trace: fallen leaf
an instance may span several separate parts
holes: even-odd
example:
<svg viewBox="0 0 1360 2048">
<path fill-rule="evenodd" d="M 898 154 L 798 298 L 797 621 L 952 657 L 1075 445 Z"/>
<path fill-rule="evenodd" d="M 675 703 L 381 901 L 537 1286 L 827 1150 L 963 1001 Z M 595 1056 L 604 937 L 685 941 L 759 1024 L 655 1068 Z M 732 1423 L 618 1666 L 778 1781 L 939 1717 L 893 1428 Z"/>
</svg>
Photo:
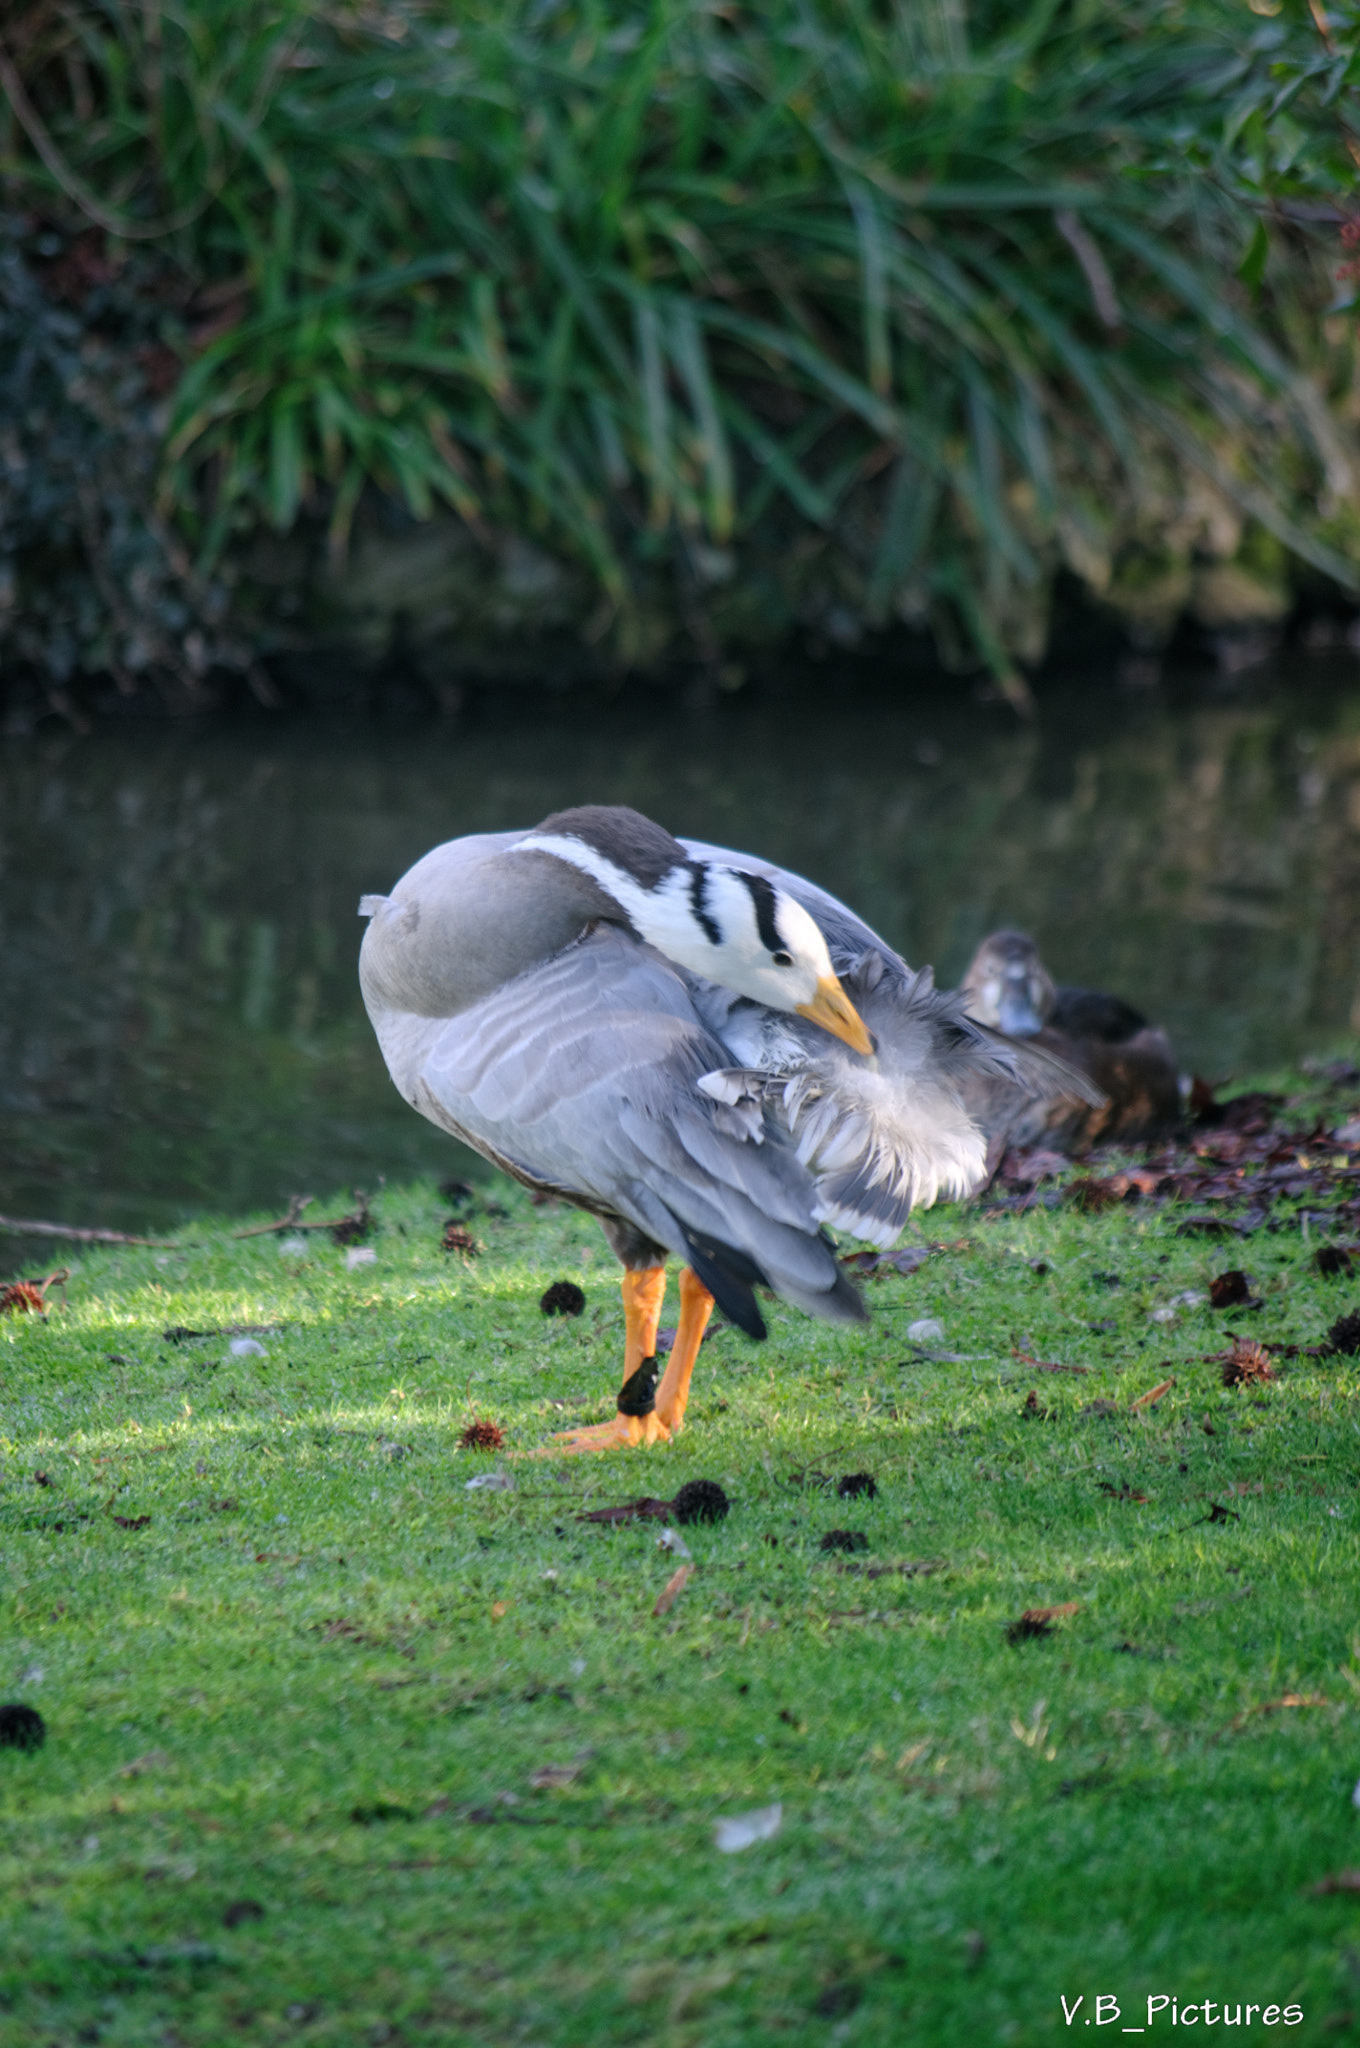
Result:
<svg viewBox="0 0 1360 2048">
<path fill-rule="evenodd" d="M 1007 1638 L 1013 1644 L 1051 1633 L 1055 1622 L 1069 1617 L 1079 1611 L 1081 1602 L 1069 1601 L 1045 1607 L 1028 1609 L 1007 1629 Z"/>
<path fill-rule="evenodd" d="M 508 1603 L 504 1601 L 498 1601 L 492 1604 L 491 1613 L 492 1621 L 498 1621 L 503 1618 L 508 1611 Z"/>
<path fill-rule="evenodd" d="M 664 1520 L 672 1513 L 673 1501 L 644 1496 L 617 1505 L 579 1514 L 576 1519 L 582 1522 L 606 1524 L 620 1524 L 640 1519 Z"/>
<path fill-rule="evenodd" d="M 691 1562 L 681 1565 L 668 1581 L 655 1603 L 652 1611 L 654 1616 L 661 1616 L 669 1612 L 676 1600 L 683 1591 L 693 1575 L 695 1568 Z"/>
<path fill-rule="evenodd" d="M 1310 1888 L 1310 1895 L 1319 1896 L 1340 1893 L 1360 1893 L 1360 1869 L 1349 1869 L 1330 1874 Z"/>
<path fill-rule="evenodd" d="M 780 1831 L 782 1824 L 782 1802 L 777 1802 L 771 1805 L 732 1816 L 720 1817 L 715 1821 L 715 1846 L 724 1854 L 737 1853 L 759 1842 L 774 1838 Z"/>
<path fill-rule="evenodd" d="M 153 1749 L 118 1769 L 117 1775 L 127 1778 L 135 1778 L 149 1774 L 167 1767 L 171 1761 L 167 1753 L 160 1749 Z"/>
<path fill-rule="evenodd" d="M 1171 1377 L 1131 1402 L 1131 1413 L 1156 1405 L 1176 1384 L 1175 1378 Z"/>
<path fill-rule="evenodd" d="M 130 1518 L 112 1514 L 111 1519 L 123 1529 L 135 1531 L 150 1525 L 152 1518 L 149 1514 Z"/>
<path fill-rule="evenodd" d="M 584 1766 L 580 1763 L 565 1765 L 545 1765 L 533 1770 L 528 1781 L 533 1790 L 565 1788 L 571 1785 L 580 1777 Z"/>
<path fill-rule="evenodd" d="M 1309 1695 L 1288 1693 L 1276 1699 L 1258 1704 L 1239 1713 L 1229 1725 L 1229 1732 L 1237 1732 L 1253 1718 L 1291 1709 L 1321 1707 L 1330 1704 L 1324 1695 L 1316 1694 Z"/>
</svg>

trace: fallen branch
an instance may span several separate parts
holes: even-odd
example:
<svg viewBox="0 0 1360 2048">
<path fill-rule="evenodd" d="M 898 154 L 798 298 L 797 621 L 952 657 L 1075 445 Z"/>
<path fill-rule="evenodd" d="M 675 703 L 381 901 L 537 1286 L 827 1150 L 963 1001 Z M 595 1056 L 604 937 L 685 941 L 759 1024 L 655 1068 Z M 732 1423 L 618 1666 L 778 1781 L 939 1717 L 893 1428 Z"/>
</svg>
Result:
<svg viewBox="0 0 1360 2048">
<path fill-rule="evenodd" d="M 27 1219 L 17 1219 L 0 1215 L 0 1231 L 16 1234 L 56 1237 L 84 1243 L 126 1245 L 178 1250 L 187 1248 L 172 1241 L 152 1239 L 101 1228 L 69 1226 L 57 1223 Z"/>
<path fill-rule="evenodd" d="M 358 1188 L 353 1192 L 358 1208 L 353 1212 L 336 1219 L 301 1221 L 302 1212 L 315 1198 L 294 1196 L 290 1200 L 287 1214 L 277 1221 L 231 1233 L 234 1240 L 293 1230 L 300 1232 L 330 1231 L 338 1244 L 345 1245 L 361 1240 L 368 1232 L 372 1220 L 367 1196 Z"/>
<path fill-rule="evenodd" d="M 293 1228 L 308 1229 L 318 1227 L 314 1224 L 303 1224 L 299 1222 L 302 1213 L 313 1201 L 315 1197 L 293 1195 L 290 1199 L 286 1215 L 279 1220 L 237 1231 L 231 1234 L 234 1240 L 246 1239 L 254 1236 L 274 1233 Z"/>
</svg>

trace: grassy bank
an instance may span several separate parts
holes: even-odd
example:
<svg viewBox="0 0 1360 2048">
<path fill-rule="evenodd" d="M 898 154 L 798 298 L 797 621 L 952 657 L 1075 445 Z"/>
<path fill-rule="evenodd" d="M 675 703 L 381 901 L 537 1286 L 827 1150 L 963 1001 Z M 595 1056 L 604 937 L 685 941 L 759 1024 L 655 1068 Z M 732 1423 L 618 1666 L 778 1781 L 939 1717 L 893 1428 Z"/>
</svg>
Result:
<svg viewBox="0 0 1360 2048">
<path fill-rule="evenodd" d="M 791 625 L 840 642 L 898 619 L 930 626 L 949 666 L 988 665 L 1009 688 L 1045 648 L 1053 580 L 1066 570 L 1155 642 L 1189 606 L 1248 625 L 1289 608 L 1289 561 L 1355 587 L 1354 346 L 1348 244 L 1357 34 L 1354 8 L 1199 0 L 1185 7 L 779 5 L 755 10 L 668 0 L 605 7 L 253 4 L 224 0 L 107 9 L 39 0 L 9 27 L 7 192 L 45 232 L 33 245 L 68 301 L 109 294 L 133 251 L 155 252 L 160 337 L 137 357 L 163 404 L 160 502 L 203 585 L 257 532 L 325 533 L 338 560 L 376 490 L 424 521 L 443 506 L 491 561 L 514 539 L 574 565 L 586 594 L 573 627 L 626 663 L 683 651 L 702 661 Z M 1239 562 L 1237 586 L 1195 594 L 1190 569 L 1200 558 Z"/>
<path fill-rule="evenodd" d="M 81 1256 L 63 1309 L 0 1321 L 5 1428 L 0 1527 L 7 1586 L 3 1693 L 41 1709 L 49 1739 L 31 1755 L 0 1748 L 7 1916 L 0 1967 L 0 2043 L 587 2042 L 1048 2043 L 1066 2034 L 1058 1995 L 1116 1993 L 1128 2025 L 1149 1995 L 1303 2007 L 1291 2040 L 1346 2039 L 1356 2025 L 1355 1898 L 1315 1887 L 1357 1862 L 1356 1357 L 1307 1355 L 1358 1292 L 1312 1257 L 1348 1223 L 1282 1191 L 1264 1211 L 1256 1165 L 1243 1188 L 1250 1239 L 1183 1234 L 1193 1204 L 1154 1201 L 934 1213 L 909 1240 L 938 1246 L 916 1272 L 867 1279 L 873 1323 L 834 1333 L 781 1310 L 763 1348 L 725 1330 L 703 1349 L 689 1431 L 671 1453 L 583 1462 L 525 1457 L 561 1426 L 607 1413 L 621 1336 L 616 1270 L 590 1220 L 500 1188 L 465 1212 L 477 1256 L 439 1249 L 447 1204 L 429 1184 L 386 1195 L 362 1264 L 326 1237 L 236 1239 L 205 1221 L 176 1249 Z M 667 1613 L 654 1608 L 678 1561 L 657 1549 L 658 1523 L 596 1525 L 579 1515 L 700 1476 L 720 1482 L 733 1504 L 724 1523 L 683 1529 L 696 1570 Z M 1237 1334 L 1305 1348 L 1268 1381 L 1228 1388 L 1211 1358 Z M 715 1818 L 781 1802 L 782 1831 L 736 1855 L 714 1848 Z M 1203 1298 L 1211 1277 L 1240 1261 L 1264 1306 L 1216 1311 Z M 559 1277 L 584 1287 L 583 1317 L 549 1321 L 538 1298 Z M 1314 1082 L 1293 1123 L 1354 1113 Z M 499 1455 L 459 1447 L 474 1418 L 505 1429 Z M 1070 1604 L 1045 1633 L 1015 1629 L 1024 1611 Z M 838 1497 L 836 1479 L 869 1471 L 877 1496 Z M 834 1528 L 863 1537 L 861 1550 L 823 1550 Z M 499 1470 L 513 1489 L 468 1487 Z"/>
</svg>

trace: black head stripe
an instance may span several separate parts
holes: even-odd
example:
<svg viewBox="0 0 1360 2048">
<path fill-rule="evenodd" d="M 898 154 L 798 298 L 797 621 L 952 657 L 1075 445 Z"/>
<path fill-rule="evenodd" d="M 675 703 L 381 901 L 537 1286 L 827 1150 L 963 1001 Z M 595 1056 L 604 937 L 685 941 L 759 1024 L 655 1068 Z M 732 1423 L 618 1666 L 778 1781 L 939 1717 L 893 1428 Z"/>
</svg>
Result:
<svg viewBox="0 0 1360 2048">
<path fill-rule="evenodd" d="M 708 906 L 707 895 L 710 869 L 704 864 L 697 861 L 689 864 L 690 876 L 690 900 L 693 913 L 710 944 L 718 948 L 723 942 L 723 935 Z"/>
<path fill-rule="evenodd" d="M 775 918 L 775 891 L 768 880 L 760 876 L 742 873 L 740 877 L 750 892 L 755 910 L 759 937 L 766 949 L 772 953 L 784 949 L 787 943 L 778 930 Z"/>
</svg>

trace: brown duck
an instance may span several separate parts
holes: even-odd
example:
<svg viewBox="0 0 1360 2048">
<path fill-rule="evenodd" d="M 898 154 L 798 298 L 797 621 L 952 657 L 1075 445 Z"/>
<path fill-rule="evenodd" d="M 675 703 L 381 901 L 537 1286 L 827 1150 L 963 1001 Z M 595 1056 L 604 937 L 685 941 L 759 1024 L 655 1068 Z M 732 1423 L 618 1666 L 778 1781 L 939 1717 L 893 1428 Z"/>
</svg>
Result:
<svg viewBox="0 0 1360 2048">
<path fill-rule="evenodd" d="M 978 948 L 960 987 L 969 1016 L 1006 1036 L 1044 1050 L 1089 1077 L 1105 1099 L 1096 1106 L 1063 1089 L 1060 1079 L 1019 1083 L 991 1077 L 971 1077 L 964 1092 L 968 1107 L 989 1138 L 989 1156 L 995 1160 L 1006 1146 L 1043 1146 L 1070 1154 L 1082 1153 L 1097 1143 L 1136 1143 L 1163 1133 L 1177 1122 L 1181 1105 L 1180 1078 L 1168 1035 L 1119 997 L 1053 983 L 1033 940 L 1021 932 L 1002 930 L 989 935 Z"/>
</svg>

